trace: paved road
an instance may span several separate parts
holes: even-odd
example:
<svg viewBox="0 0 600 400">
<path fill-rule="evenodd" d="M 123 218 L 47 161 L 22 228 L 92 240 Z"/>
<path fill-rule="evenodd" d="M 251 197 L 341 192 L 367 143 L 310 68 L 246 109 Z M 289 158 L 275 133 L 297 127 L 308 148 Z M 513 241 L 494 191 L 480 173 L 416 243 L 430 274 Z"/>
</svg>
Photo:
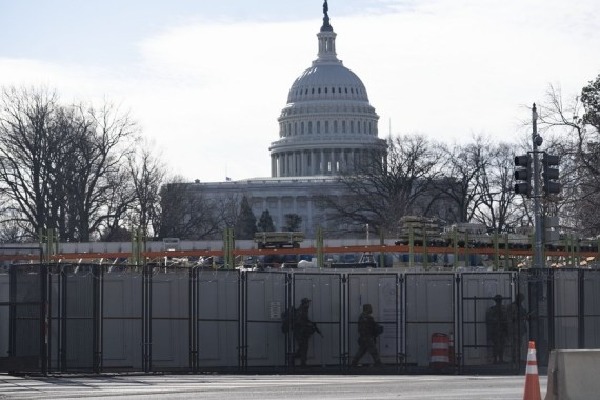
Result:
<svg viewBox="0 0 600 400">
<path fill-rule="evenodd" d="M 443 400 L 483 400 L 488 399 L 523 400 L 524 376 L 403 376 L 305 375 L 236 376 L 228 375 L 159 375 L 125 376 L 65 377 L 46 377 L 42 378 L 16 377 L 0 374 L 0 399 L 105 399 L 109 398 L 126 399 L 186 399 L 219 400 L 228 399 L 253 400 L 286 399 L 353 400 L 377 399 L 424 400 L 430 399 Z M 546 376 L 540 376 L 542 399 L 546 390 Z"/>
</svg>

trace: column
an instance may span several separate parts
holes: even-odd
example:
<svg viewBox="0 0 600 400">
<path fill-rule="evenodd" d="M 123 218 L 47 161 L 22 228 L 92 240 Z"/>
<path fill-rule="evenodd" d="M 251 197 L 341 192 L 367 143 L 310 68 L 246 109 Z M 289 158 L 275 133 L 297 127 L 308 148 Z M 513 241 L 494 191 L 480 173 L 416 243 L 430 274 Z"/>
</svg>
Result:
<svg viewBox="0 0 600 400">
<path fill-rule="evenodd" d="M 303 176 L 307 175 L 307 153 L 304 149 L 302 152 L 301 150 L 301 166 L 300 175 Z"/>
<path fill-rule="evenodd" d="M 337 149 L 336 148 L 332 149 L 332 174 L 336 175 L 337 174 L 339 173 L 339 166 L 338 166 L 340 159 L 340 155 L 341 149 Z"/>
<path fill-rule="evenodd" d="M 325 175 L 326 169 L 325 157 L 324 154 L 325 154 L 323 149 L 321 149 L 320 154 L 320 158 L 319 171 L 320 175 Z"/>
</svg>

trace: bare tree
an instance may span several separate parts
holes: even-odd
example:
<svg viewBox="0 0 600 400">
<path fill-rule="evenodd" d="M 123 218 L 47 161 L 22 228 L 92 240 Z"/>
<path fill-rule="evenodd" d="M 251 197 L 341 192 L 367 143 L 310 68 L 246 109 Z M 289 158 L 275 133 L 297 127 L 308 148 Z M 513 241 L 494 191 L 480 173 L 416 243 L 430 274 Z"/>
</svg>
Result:
<svg viewBox="0 0 600 400">
<path fill-rule="evenodd" d="M 36 238 L 42 229 L 56 228 L 61 240 L 89 241 L 92 236 L 98 237 L 101 227 L 112 221 L 120 221 L 127 203 L 132 201 L 132 195 L 125 193 L 131 186 L 124 183 L 125 157 L 131 146 L 126 143 L 137 135 L 135 125 L 126 114 L 110 104 L 105 104 L 98 109 L 84 105 L 68 106 L 61 105 L 56 93 L 43 89 L 12 88 L 2 88 L 0 95 L 0 180 L 1 190 L 15 212 L 15 218 L 31 238 Z"/>
<path fill-rule="evenodd" d="M 135 197 L 135 201 L 132 208 L 132 215 L 131 217 L 133 224 L 139 228 L 143 237 L 152 237 L 158 233 L 157 227 L 159 223 L 158 217 L 159 213 L 158 208 L 160 204 L 160 189 L 166 175 L 166 171 L 165 167 L 162 163 L 150 150 L 148 143 L 144 143 L 140 149 L 128 159 L 129 171 L 131 175 Z"/>
<path fill-rule="evenodd" d="M 505 143 L 501 143 L 497 145 L 490 145 L 484 157 L 487 161 L 483 165 L 482 172 L 477 176 L 479 181 L 477 184 L 480 194 L 480 202 L 474 210 L 473 216 L 475 220 L 485 224 L 489 228 L 497 232 L 504 232 L 507 228 L 516 224 L 518 220 L 518 215 L 514 209 L 514 200 L 516 196 L 513 189 L 514 179 L 514 163 L 515 145 Z"/>
<path fill-rule="evenodd" d="M 458 222 L 466 222 L 471 220 L 482 202 L 481 190 L 482 180 L 482 175 L 486 168 L 489 161 L 487 157 L 489 138 L 479 135 L 473 138 L 473 142 L 465 145 L 441 146 L 442 154 L 441 167 L 442 175 L 447 178 L 433 182 L 438 190 L 454 203 L 455 207 L 449 208 L 449 219 Z"/>
<path fill-rule="evenodd" d="M 213 238 L 222 232 L 222 219 L 219 213 L 218 201 L 205 196 L 198 188 L 191 184 L 184 182 L 182 178 L 175 177 L 161 187 L 160 194 L 160 215 L 159 238 L 176 237 L 182 239 L 193 240 Z"/>
<path fill-rule="evenodd" d="M 594 113 L 593 94 L 594 81 L 583 89 L 581 97 L 575 96 L 565 99 L 559 85 L 549 85 L 544 101 L 539 106 L 539 126 L 544 138 L 544 151 L 560 156 L 560 172 L 561 194 L 544 199 L 544 211 L 551 215 L 560 215 L 562 229 L 580 231 L 585 234 L 596 235 L 600 232 L 600 201 L 600 186 L 598 178 L 600 174 L 600 165 L 598 155 L 598 131 L 594 124 Z"/>
<path fill-rule="evenodd" d="M 582 117 L 582 123 L 594 128 L 597 135 L 600 135 L 600 74 L 595 80 L 589 81 L 587 85 L 582 88 L 581 99 L 585 112 Z"/>
<path fill-rule="evenodd" d="M 53 123 L 58 105 L 56 93 L 41 90 L 36 92 L 25 90 L 19 91 L 14 88 L 3 88 L 1 93 L 0 118 L 0 182 L 5 197 L 11 204 L 12 210 L 20 210 L 14 220 L 21 224 L 27 231 L 27 235 L 32 238 L 37 237 L 39 230 L 48 227 L 46 208 L 49 198 L 47 182 L 51 169 L 48 155 L 53 149 L 56 140 L 53 129 Z"/>
<path fill-rule="evenodd" d="M 358 166 L 355 173 L 341 175 L 339 179 L 343 186 L 344 193 L 338 196 L 317 195 L 318 206 L 327 210 L 328 217 L 339 225 L 345 224 L 352 233 L 363 232 L 366 224 L 377 233 L 384 232 L 395 232 L 400 218 L 412 212 L 427 212 L 433 199 L 431 196 L 432 182 L 439 176 L 436 170 L 438 155 L 435 147 L 425 137 L 418 135 L 407 135 L 387 139 L 387 154 L 374 157 Z"/>
</svg>

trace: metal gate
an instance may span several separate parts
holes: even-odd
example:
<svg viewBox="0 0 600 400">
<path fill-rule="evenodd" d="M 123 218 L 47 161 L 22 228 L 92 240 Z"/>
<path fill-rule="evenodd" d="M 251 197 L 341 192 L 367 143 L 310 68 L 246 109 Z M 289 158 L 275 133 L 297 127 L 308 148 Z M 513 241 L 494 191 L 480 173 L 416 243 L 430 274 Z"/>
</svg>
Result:
<svg viewBox="0 0 600 400">
<path fill-rule="evenodd" d="M 520 345 L 513 340 L 526 332 L 519 332 L 519 326 L 511 324 L 513 318 L 509 317 L 511 305 L 516 297 L 515 288 L 516 278 L 514 274 L 509 272 L 487 273 L 463 273 L 456 276 L 459 284 L 459 334 L 457 338 L 457 345 L 459 350 L 457 354 L 457 366 L 464 370 L 470 370 L 508 371 L 518 369 L 519 355 Z M 496 304 L 501 305 L 496 310 Z"/>
</svg>

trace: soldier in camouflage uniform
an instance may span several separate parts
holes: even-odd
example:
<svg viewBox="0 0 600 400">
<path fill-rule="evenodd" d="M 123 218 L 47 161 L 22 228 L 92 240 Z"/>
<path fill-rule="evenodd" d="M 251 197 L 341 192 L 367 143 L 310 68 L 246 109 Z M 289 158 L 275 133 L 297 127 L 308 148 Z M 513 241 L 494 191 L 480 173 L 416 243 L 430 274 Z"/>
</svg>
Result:
<svg viewBox="0 0 600 400">
<path fill-rule="evenodd" d="M 293 323 L 294 337 L 297 346 L 296 349 L 295 358 L 300 358 L 300 366 L 306 366 L 307 352 L 310 338 L 315 332 L 321 334 L 316 324 L 309 319 L 308 312 L 311 300 L 307 298 L 303 298 L 299 307 L 295 314 Z"/>
<path fill-rule="evenodd" d="M 497 295 L 494 297 L 495 305 L 489 308 L 486 313 L 486 317 L 487 339 L 491 342 L 492 348 L 493 360 L 494 364 L 500 363 L 504 363 L 504 349 L 507 336 L 508 325 L 507 314 L 505 308 L 502 304 L 502 295 Z"/>
<path fill-rule="evenodd" d="M 376 323 L 372 315 L 373 311 L 371 304 L 364 304 L 362 313 L 360 315 L 358 320 L 359 348 L 352 361 L 352 366 L 356 366 L 361 358 L 368 352 L 372 357 L 376 366 L 380 366 L 381 362 L 376 343 L 376 338 L 382 332 L 382 327 Z"/>
</svg>

